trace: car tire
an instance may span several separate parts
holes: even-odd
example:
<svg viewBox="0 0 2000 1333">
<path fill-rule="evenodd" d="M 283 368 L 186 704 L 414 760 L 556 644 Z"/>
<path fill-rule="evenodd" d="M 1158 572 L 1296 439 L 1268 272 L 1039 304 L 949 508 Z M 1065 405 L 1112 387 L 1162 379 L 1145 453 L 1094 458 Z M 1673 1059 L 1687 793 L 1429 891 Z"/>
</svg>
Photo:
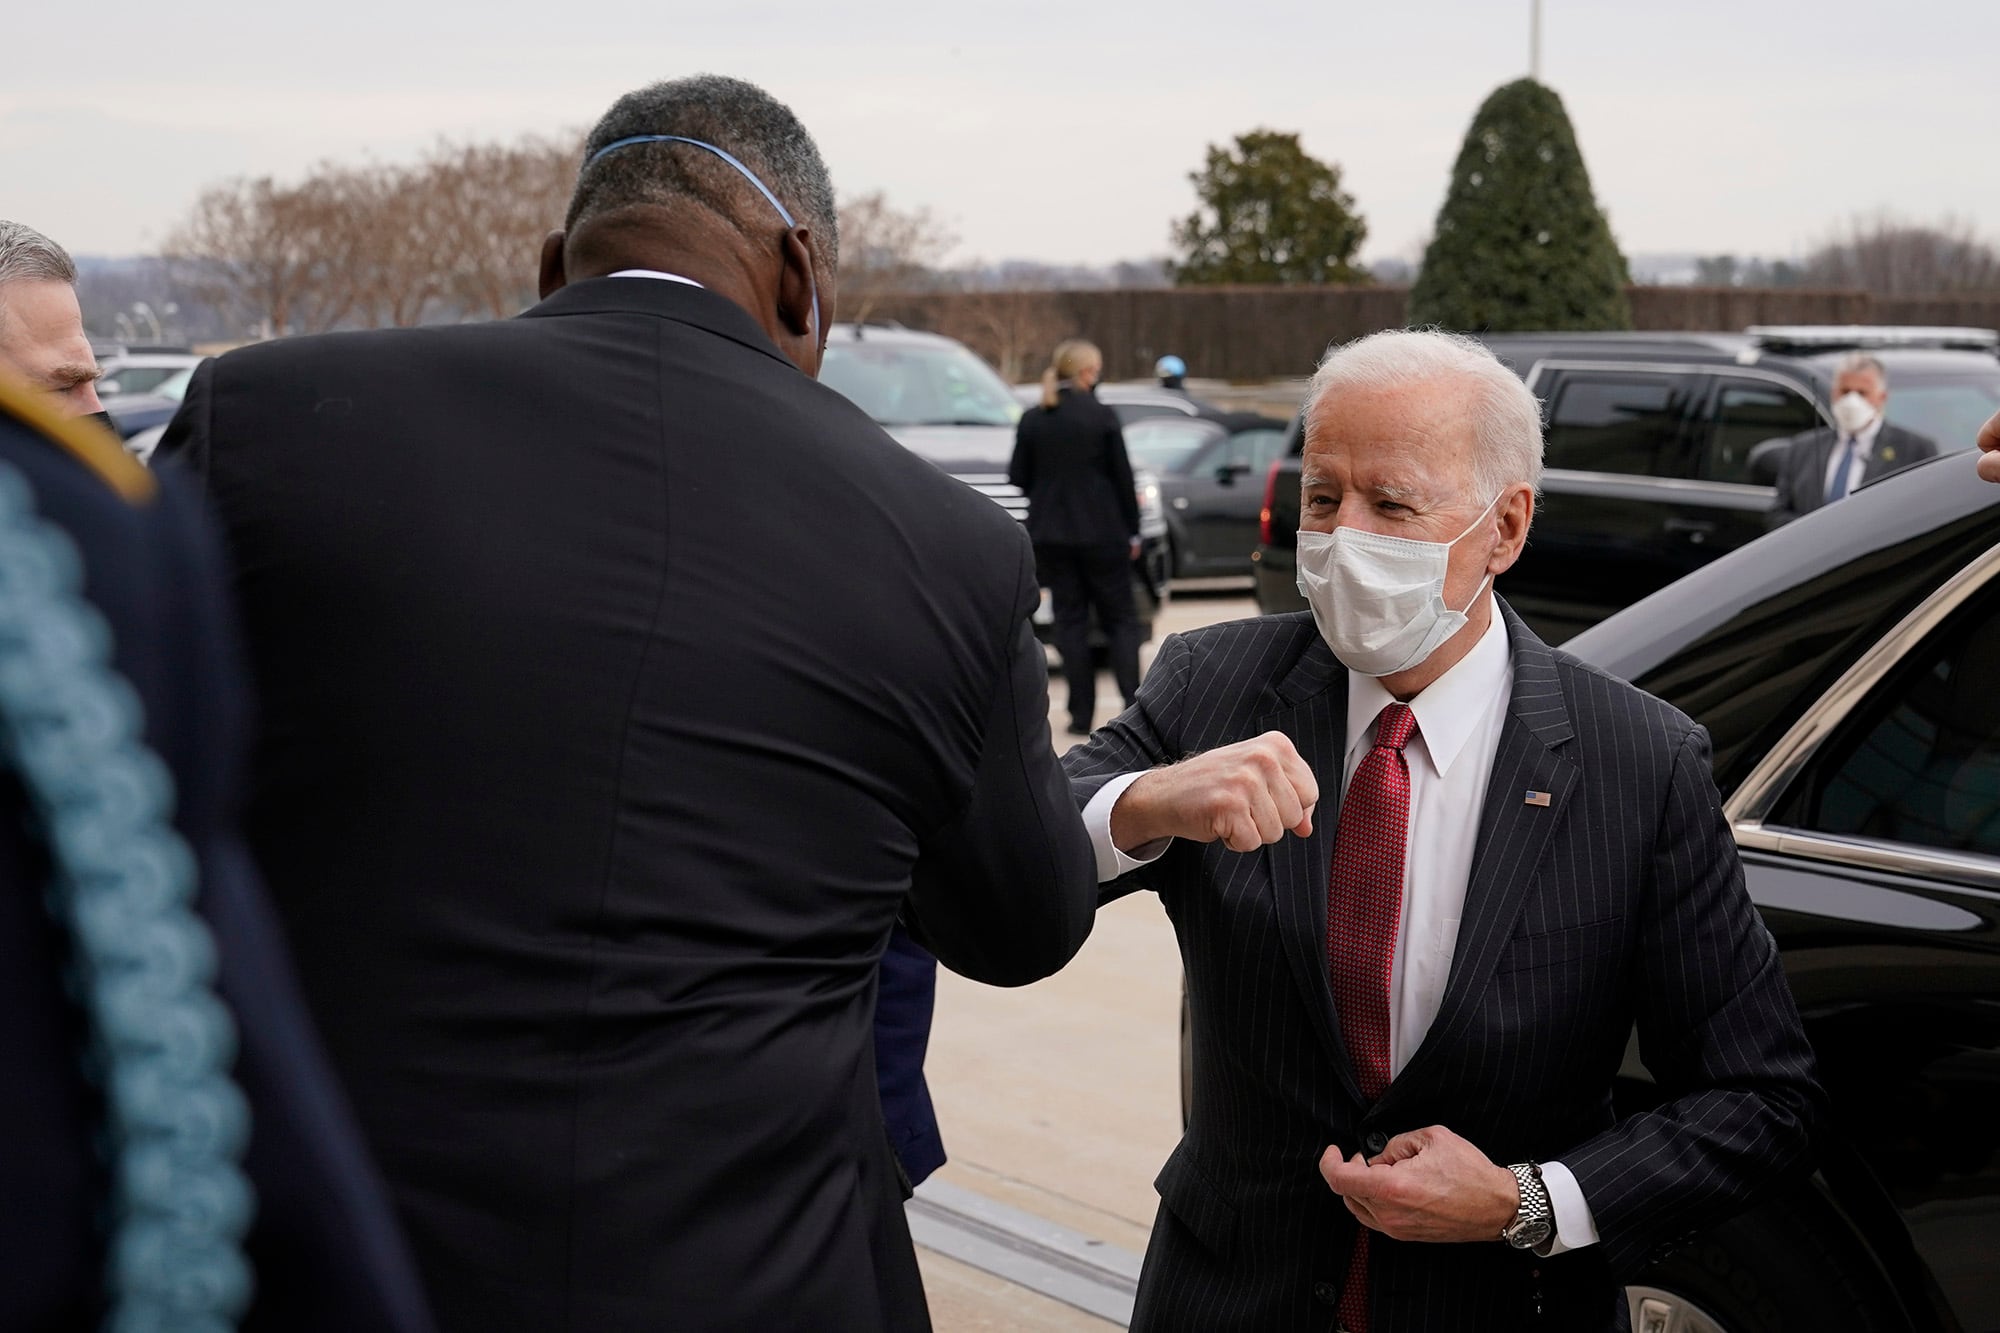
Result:
<svg viewBox="0 0 2000 1333">
<path fill-rule="evenodd" d="M 1858 1245 L 1826 1216 L 1826 1208 L 1813 1191 L 1802 1189 L 1714 1228 L 1646 1270 L 1626 1288 L 1634 1333 L 1788 1333 L 1838 1328 L 1847 1333 L 1908 1333 L 1911 1325 Z"/>
</svg>

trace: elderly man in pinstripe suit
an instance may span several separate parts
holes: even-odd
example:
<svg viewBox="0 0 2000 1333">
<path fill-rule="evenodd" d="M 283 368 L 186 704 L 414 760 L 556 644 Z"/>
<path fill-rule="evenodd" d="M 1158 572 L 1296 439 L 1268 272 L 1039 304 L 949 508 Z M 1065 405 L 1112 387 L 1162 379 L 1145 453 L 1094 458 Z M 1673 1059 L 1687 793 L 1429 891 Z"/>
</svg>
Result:
<svg viewBox="0 0 2000 1333">
<path fill-rule="evenodd" d="M 1299 573 L 1313 612 L 1222 625 L 1167 640 L 1134 705 L 1064 761 L 1096 843 L 1105 896 L 1151 888 L 1174 920 L 1187 970 L 1196 1071 L 1189 1129 L 1156 1181 L 1163 1201 L 1141 1280 L 1137 1329 L 1600 1330 L 1626 1326 L 1620 1278 L 1806 1165 L 1808 1126 L 1818 1099 L 1809 1051 L 1773 943 L 1750 902 L 1710 772 L 1707 734 L 1675 709 L 1540 642 L 1490 588 L 1526 543 L 1542 459 L 1539 410 L 1522 383 L 1475 342 L 1437 333 L 1392 332 L 1334 351 L 1316 375 L 1307 410 Z M 1618 1119 L 1611 1085 L 1633 1027 L 1665 1099 L 1657 1111 Z"/>
</svg>

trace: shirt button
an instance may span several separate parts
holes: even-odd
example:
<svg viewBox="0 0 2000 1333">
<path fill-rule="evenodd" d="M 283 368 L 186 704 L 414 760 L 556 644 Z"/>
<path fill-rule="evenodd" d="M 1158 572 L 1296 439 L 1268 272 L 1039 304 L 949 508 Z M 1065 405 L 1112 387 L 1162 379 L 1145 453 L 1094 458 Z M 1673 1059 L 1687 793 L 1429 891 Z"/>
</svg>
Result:
<svg viewBox="0 0 2000 1333">
<path fill-rule="evenodd" d="M 1320 1282 L 1315 1285 L 1313 1291 L 1315 1298 L 1328 1305 L 1337 1305 L 1339 1298 L 1339 1288 L 1332 1283 Z"/>
<path fill-rule="evenodd" d="M 1372 1158 L 1384 1152 L 1388 1142 L 1388 1137 L 1380 1131 L 1371 1131 L 1365 1137 L 1363 1143 L 1365 1155 Z"/>
</svg>

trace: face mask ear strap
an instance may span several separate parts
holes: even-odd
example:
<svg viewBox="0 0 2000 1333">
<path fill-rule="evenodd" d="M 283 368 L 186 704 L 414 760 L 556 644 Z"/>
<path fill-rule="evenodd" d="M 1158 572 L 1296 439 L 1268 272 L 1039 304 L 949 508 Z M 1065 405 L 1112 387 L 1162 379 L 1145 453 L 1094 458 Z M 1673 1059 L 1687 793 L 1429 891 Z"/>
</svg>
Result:
<svg viewBox="0 0 2000 1333">
<path fill-rule="evenodd" d="M 774 192 L 749 168 L 735 156 L 717 145 L 685 136 L 661 134 L 642 134 L 618 139 L 600 148 L 586 160 L 583 170 L 587 170 L 612 152 L 630 146 L 652 143 L 677 143 L 695 147 L 715 155 L 745 178 L 767 201 L 775 210 L 788 230 L 796 229 L 798 225 L 793 216 Z M 812 284 L 812 336 L 816 345 L 821 347 L 821 315 L 816 277 Z"/>
</svg>

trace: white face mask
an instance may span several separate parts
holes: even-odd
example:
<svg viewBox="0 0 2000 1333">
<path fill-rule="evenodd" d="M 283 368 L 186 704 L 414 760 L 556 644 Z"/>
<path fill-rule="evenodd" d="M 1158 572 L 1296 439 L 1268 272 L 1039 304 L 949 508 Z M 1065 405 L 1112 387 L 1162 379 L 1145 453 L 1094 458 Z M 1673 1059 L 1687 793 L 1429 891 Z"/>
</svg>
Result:
<svg viewBox="0 0 2000 1333">
<path fill-rule="evenodd" d="M 1450 610 L 1443 597 L 1451 547 L 1480 527 L 1504 491 L 1493 498 L 1470 527 L 1449 542 L 1431 542 L 1371 533 L 1343 526 L 1330 533 L 1299 531 L 1296 560 L 1297 586 L 1310 605 L 1319 629 L 1338 659 L 1350 669 L 1374 677 L 1392 675 L 1418 666 L 1468 622 L 1466 613 L 1491 581 L 1489 575 L 1464 610 Z"/>
<path fill-rule="evenodd" d="M 1832 416 L 1843 435 L 1852 436 L 1864 429 L 1875 419 L 1878 410 L 1858 391 L 1850 391 L 1832 404 Z"/>
</svg>

